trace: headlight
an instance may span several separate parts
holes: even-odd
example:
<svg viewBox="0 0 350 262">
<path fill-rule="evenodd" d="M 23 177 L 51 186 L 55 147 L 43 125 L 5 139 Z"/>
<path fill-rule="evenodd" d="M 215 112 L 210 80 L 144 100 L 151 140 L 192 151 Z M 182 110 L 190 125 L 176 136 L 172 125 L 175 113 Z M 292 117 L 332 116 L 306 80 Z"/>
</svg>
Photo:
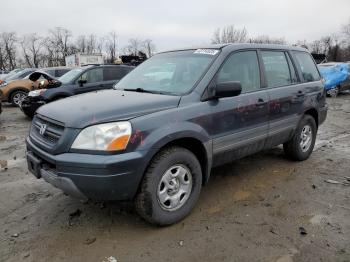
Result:
<svg viewBox="0 0 350 262">
<path fill-rule="evenodd" d="M 0 84 L 0 87 L 4 87 L 8 85 L 8 83 L 6 82 L 4 82 Z"/>
<path fill-rule="evenodd" d="M 86 128 L 81 131 L 75 140 L 71 148 L 73 149 L 94 150 L 107 151 L 111 151 L 124 150 L 128 144 L 131 134 L 132 129 L 130 122 L 117 122 L 113 123 L 110 123 L 91 126 Z"/>
<path fill-rule="evenodd" d="M 30 91 L 28 95 L 28 96 L 33 97 L 39 96 L 44 93 L 47 89 L 40 89 L 38 90 Z"/>
</svg>

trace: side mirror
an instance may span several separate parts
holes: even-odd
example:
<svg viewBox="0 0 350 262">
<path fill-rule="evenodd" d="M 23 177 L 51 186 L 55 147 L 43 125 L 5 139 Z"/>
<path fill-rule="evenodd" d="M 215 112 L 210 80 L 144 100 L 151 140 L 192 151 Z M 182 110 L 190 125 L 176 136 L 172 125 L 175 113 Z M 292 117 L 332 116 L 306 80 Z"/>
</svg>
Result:
<svg viewBox="0 0 350 262">
<path fill-rule="evenodd" d="M 232 81 L 228 82 L 225 82 L 217 83 L 215 87 L 215 98 L 232 97 L 240 95 L 242 90 L 241 83 L 238 81 Z"/>
<path fill-rule="evenodd" d="M 83 85 L 87 83 L 87 80 L 79 79 L 78 82 L 79 86 L 82 87 L 83 87 Z"/>
</svg>

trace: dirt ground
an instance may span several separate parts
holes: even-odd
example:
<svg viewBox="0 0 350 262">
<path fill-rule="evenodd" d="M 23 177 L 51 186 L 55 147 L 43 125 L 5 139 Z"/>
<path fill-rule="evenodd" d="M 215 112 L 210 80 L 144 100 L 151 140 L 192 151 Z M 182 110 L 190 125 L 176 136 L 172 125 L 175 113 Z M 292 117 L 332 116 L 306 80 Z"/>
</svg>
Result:
<svg viewBox="0 0 350 262">
<path fill-rule="evenodd" d="M 185 220 L 173 226 L 160 228 L 149 225 L 137 216 L 129 203 L 83 203 L 67 196 L 43 181 L 35 179 L 26 169 L 24 140 L 28 132 L 30 121 L 16 108 L 5 106 L 0 118 L 0 261 L 184 261 L 275 261 L 279 262 L 302 261 L 350 261 L 350 187 L 346 182 L 350 175 L 350 94 L 344 94 L 328 100 L 330 108 L 326 123 L 320 127 L 316 147 L 310 159 L 303 162 L 293 162 L 286 159 L 280 146 L 272 149 L 213 170 L 211 180 L 203 189 L 197 206 Z M 341 183 L 335 184 L 324 182 L 330 179 Z"/>
</svg>

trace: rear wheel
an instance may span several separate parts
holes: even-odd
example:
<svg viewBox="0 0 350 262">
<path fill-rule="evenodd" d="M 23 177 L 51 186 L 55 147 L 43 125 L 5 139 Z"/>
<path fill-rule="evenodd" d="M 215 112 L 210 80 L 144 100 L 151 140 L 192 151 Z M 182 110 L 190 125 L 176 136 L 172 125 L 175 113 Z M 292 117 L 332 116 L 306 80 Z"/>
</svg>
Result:
<svg viewBox="0 0 350 262">
<path fill-rule="evenodd" d="M 142 182 L 140 191 L 136 197 L 135 202 L 136 211 L 148 222 L 159 225 L 169 225 L 178 222 L 188 215 L 195 205 L 199 197 L 202 183 L 202 176 L 201 167 L 198 160 L 194 154 L 185 148 L 177 147 L 170 147 L 158 153 L 151 163 L 146 172 Z"/>
<path fill-rule="evenodd" d="M 22 102 L 27 95 L 27 92 L 26 92 L 22 90 L 17 90 L 15 91 L 11 94 L 10 101 L 13 106 L 20 106 Z"/>
<path fill-rule="evenodd" d="M 288 157 L 292 158 L 292 159 L 300 161 L 308 159 L 311 154 L 313 150 L 316 139 L 317 129 L 316 123 L 314 118 L 309 115 L 305 115 L 300 122 L 296 131 L 294 135 L 291 140 L 283 144 L 284 151 Z"/>
</svg>

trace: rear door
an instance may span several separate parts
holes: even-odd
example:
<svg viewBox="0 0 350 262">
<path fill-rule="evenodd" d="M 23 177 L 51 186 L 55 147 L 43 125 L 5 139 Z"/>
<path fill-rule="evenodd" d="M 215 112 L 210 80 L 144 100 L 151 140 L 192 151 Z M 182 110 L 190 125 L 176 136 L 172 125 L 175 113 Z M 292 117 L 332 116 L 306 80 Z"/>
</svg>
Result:
<svg viewBox="0 0 350 262">
<path fill-rule="evenodd" d="M 242 92 L 239 96 L 233 97 L 222 98 L 218 100 L 210 101 L 213 122 L 211 132 L 213 139 L 213 152 L 214 154 L 213 165 L 219 165 L 262 150 L 264 146 L 268 131 L 268 109 L 267 111 L 268 97 L 267 92 L 261 88 L 261 74 L 258 61 L 257 50 L 243 51 L 235 52 L 229 56 L 217 74 L 215 81 L 218 82 L 239 81 L 242 86 Z"/>
<path fill-rule="evenodd" d="M 303 85 L 298 79 L 295 67 L 288 52 L 281 50 L 260 50 L 260 57 L 265 77 L 264 82 L 269 98 L 268 108 L 269 122 L 269 128 L 268 137 L 265 148 L 269 148 L 276 145 L 286 142 L 290 138 L 298 124 L 301 115 L 303 111 L 302 105 L 304 100 Z"/>
<path fill-rule="evenodd" d="M 103 89 L 104 88 L 103 73 L 103 68 L 101 67 L 97 67 L 88 70 L 81 75 L 76 81 L 75 95 L 76 94 L 77 94 L 89 92 Z M 83 80 L 87 82 L 82 85 L 81 87 L 79 84 L 79 80 Z"/>
</svg>

